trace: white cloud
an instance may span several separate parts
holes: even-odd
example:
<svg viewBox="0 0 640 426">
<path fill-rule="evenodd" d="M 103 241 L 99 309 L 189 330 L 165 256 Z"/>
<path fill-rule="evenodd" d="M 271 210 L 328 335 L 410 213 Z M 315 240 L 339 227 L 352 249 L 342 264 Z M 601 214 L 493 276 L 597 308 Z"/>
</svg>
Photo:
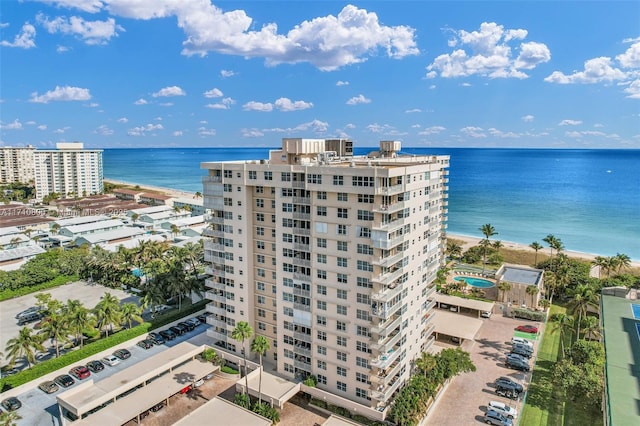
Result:
<svg viewBox="0 0 640 426">
<path fill-rule="evenodd" d="M 172 102 L 166 102 L 164 103 L 159 103 L 159 106 L 168 107 L 170 107 L 174 105 Z"/>
<path fill-rule="evenodd" d="M 118 31 L 123 32 L 124 28 L 116 24 L 114 18 L 109 18 L 104 21 L 87 21 L 80 17 L 74 16 L 69 18 L 65 17 L 57 17 L 51 20 L 46 16 L 42 14 L 37 14 L 36 21 L 52 34 L 59 33 L 78 36 L 87 44 L 92 45 L 105 44 L 112 38 L 118 35 Z"/>
<path fill-rule="evenodd" d="M 227 78 L 231 77 L 235 75 L 235 72 L 231 70 L 222 70 L 221 69 L 220 74 L 222 78 Z"/>
<path fill-rule="evenodd" d="M 251 102 L 248 102 L 243 105 L 243 109 L 247 111 L 254 111 L 269 112 L 273 110 L 273 104 L 269 103 L 264 103 L 253 101 L 249 101 Z"/>
<path fill-rule="evenodd" d="M 19 130 L 23 128 L 23 126 L 19 119 L 15 119 L 12 123 L 6 124 L 0 124 L 0 129 L 7 130 Z"/>
<path fill-rule="evenodd" d="M 81 10 L 85 12 L 92 13 L 98 12 L 102 9 L 103 5 L 103 0 L 39 0 L 39 2 L 54 5 L 60 7 L 69 8 L 73 8 Z"/>
<path fill-rule="evenodd" d="M 64 53 L 70 50 L 68 47 L 60 45 L 58 45 L 56 49 L 56 52 L 60 53 Z"/>
<path fill-rule="evenodd" d="M 473 86 L 471 84 L 467 82 L 464 82 L 459 85 L 462 87 L 469 87 Z"/>
<path fill-rule="evenodd" d="M 205 56 L 209 51 L 249 58 L 263 57 L 267 65 L 307 62 L 323 70 L 333 70 L 346 65 L 364 62 L 369 57 L 383 52 L 387 57 L 396 58 L 419 54 L 413 28 L 406 26 L 387 26 L 380 24 L 377 14 L 348 4 L 335 16 L 331 15 L 315 18 L 301 22 L 285 33 L 279 33 L 277 23 L 266 23 L 256 30 L 258 24 L 242 10 L 224 11 L 207 1 L 172 1 L 143 0 L 139 1 L 111 1 L 108 8 L 112 14 L 127 18 L 142 19 L 164 18 L 175 16 L 179 27 L 184 31 L 186 38 L 183 44 L 183 54 Z"/>
<path fill-rule="evenodd" d="M 446 128 L 441 126 L 434 126 L 426 128 L 418 133 L 418 134 L 423 136 L 427 136 L 435 134 L 438 134 L 446 130 Z"/>
<path fill-rule="evenodd" d="M 485 138 L 487 137 L 482 128 L 478 127 L 469 126 L 462 128 L 459 130 L 466 135 L 470 137 L 477 138 Z"/>
<path fill-rule="evenodd" d="M 38 124 L 37 129 L 43 131 L 47 129 L 47 125 L 39 125 Z"/>
<path fill-rule="evenodd" d="M 616 56 L 616 60 L 619 62 L 622 67 L 627 68 L 640 68 L 640 40 L 636 39 L 634 43 L 622 54 Z"/>
<path fill-rule="evenodd" d="M 0 22 L 0 29 L 2 29 L 10 26 L 10 23 L 6 22 Z"/>
<path fill-rule="evenodd" d="M 605 57 L 601 57 L 588 60 L 584 64 L 584 70 L 567 75 L 559 71 L 555 71 L 543 80 L 546 82 L 562 84 L 586 83 L 610 82 L 623 80 L 627 78 L 627 74 L 623 71 L 612 66 L 611 58 Z"/>
<path fill-rule="evenodd" d="M 36 31 L 34 26 L 26 22 L 22 27 L 20 32 L 15 37 L 13 42 L 9 42 L 4 40 L 0 41 L 0 46 L 9 47 L 13 47 L 27 49 L 33 48 L 36 46 L 34 40 L 36 35 Z"/>
<path fill-rule="evenodd" d="M 565 136 L 578 139 L 585 137 L 585 136 L 600 137 L 616 138 L 619 136 L 615 134 L 609 135 L 606 134 L 606 133 L 598 131 L 567 131 L 566 133 L 565 131 Z"/>
<path fill-rule="evenodd" d="M 348 81 L 337 81 L 336 84 L 336 86 L 346 86 L 350 84 Z"/>
<path fill-rule="evenodd" d="M 307 102 L 301 100 L 297 101 L 291 101 L 290 99 L 282 97 L 276 100 L 274 104 L 276 108 L 282 111 L 286 112 L 309 109 L 313 107 L 313 103 Z"/>
<path fill-rule="evenodd" d="M 355 129 L 356 127 L 356 125 L 352 123 L 349 123 L 344 126 L 346 130 L 347 129 Z"/>
<path fill-rule="evenodd" d="M 145 136 L 149 132 L 153 132 L 157 130 L 163 130 L 163 128 L 162 124 L 151 124 L 151 123 L 144 126 L 141 126 L 135 127 L 129 130 L 128 133 L 129 136 Z"/>
<path fill-rule="evenodd" d="M 37 123 L 35 121 L 31 120 L 24 123 L 27 125 L 36 125 Z"/>
<path fill-rule="evenodd" d="M 65 132 L 66 131 L 70 129 L 70 126 L 66 126 L 62 128 L 59 128 L 53 131 L 54 134 L 64 134 Z"/>
<path fill-rule="evenodd" d="M 557 125 L 562 126 L 573 126 L 582 124 L 582 121 L 578 120 L 564 119 L 566 120 L 563 120 Z"/>
<path fill-rule="evenodd" d="M 94 102 L 95 103 L 91 103 L 87 105 L 88 107 L 93 108 L 99 107 L 99 104 Z"/>
<path fill-rule="evenodd" d="M 144 98 L 140 98 L 133 103 L 136 105 L 144 105 L 148 104 L 148 100 L 147 102 Z"/>
<path fill-rule="evenodd" d="M 118 123 L 127 123 L 129 121 L 126 117 L 122 117 L 117 120 Z"/>
<path fill-rule="evenodd" d="M 205 107 L 212 109 L 230 109 L 231 105 L 235 104 L 236 102 L 235 100 L 229 97 L 225 98 L 223 98 L 222 101 L 214 104 L 206 104 Z"/>
<path fill-rule="evenodd" d="M 183 136 L 183 132 L 181 131 L 175 131 L 171 134 L 175 137 L 179 137 Z"/>
<path fill-rule="evenodd" d="M 386 133 L 394 129 L 393 128 L 393 127 L 387 124 L 381 125 L 377 123 L 374 123 L 366 126 L 367 130 L 368 130 L 373 133 Z"/>
<path fill-rule="evenodd" d="M 519 138 L 521 135 L 517 133 L 513 132 L 504 132 L 495 128 L 490 128 L 487 130 L 492 136 L 496 137 L 505 138 Z"/>
<path fill-rule="evenodd" d="M 221 97 L 223 96 L 223 92 L 217 88 L 214 88 L 203 93 L 204 97 L 209 98 L 214 98 Z"/>
<path fill-rule="evenodd" d="M 532 115 L 524 115 L 526 116 L 522 116 L 521 119 L 524 122 L 533 122 L 535 117 Z"/>
<path fill-rule="evenodd" d="M 208 129 L 204 127 L 200 127 L 198 130 L 198 134 L 203 137 L 208 136 L 215 136 L 216 134 L 216 130 L 214 129 Z"/>
<path fill-rule="evenodd" d="M 427 78 L 434 78 L 438 76 L 445 78 L 452 78 L 476 75 L 492 78 L 516 78 L 523 79 L 529 76 L 521 70 L 529 70 L 544 62 L 548 62 L 552 56 L 546 44 L 535 42 L 524 42 L 511 47 L 510 42 L 526 38 L 528 31 L 521 29 L 509 30 L 498 24 L 483 22 L 479 31 L 468 32 L 464 30 L 454 31 L 454 38 L 449 41 L 449 47 L 462 46 L 448 54 L 439 55 L 427 68 Z M 518 56 L 513 58 L 512 49 L 520 50 Z"/>
<path fill-rule="evenodd" d="M 29 102 L 42 103 L 47 103 L 51 101 L 85 101 L 91 99 L 89 89 L 69 86 L 56 86 L 55 90 L 49 91 L 39 97 L 37 92 L 32 93 L 32 97 Z"/>
<path fill-rule="evenodd" d="M 186 94 L 183 90 L 183 89 L 177 86 L 169 86 L 159 90 L 159 91 L 152 94 L 152 97 L 164 97 L 181 96 L 185 96 Z"/>
<path fill-rule="evenodd" d="M 263 132 L 255 128 L 251 129 L 243 128 L 245 129 L 241 129 L 241 131 L 242 137 L 249 138 L 253 138 L 265 136 Z"/>
<path fill-rule="evenodd" d="M 437 86 L 435 85 L 431 85 L 430 84 L 429 89 L 432 90 L 436 89 Z"/>
<path fill-rule="evenodd" d="M 106 125 L 100 125 L 94 132 L 95 134 L 99 134 L 104 136 L 108 136 L 113 134 L 115 132 Z"/>
<path fill-rule="evenodd" d="M 358 95 L 358 96 L 350 98 L 346 103 L 348 105 L 366 104 L 371 103 L 371 99 L 366 98 L 363 94 Z"/>
<path fill-rule="evenodd" d="M 292 129 L 294 133 L 299 132 L 303 132 L 309 131 L 317 134 L 321 134 L 326 133 L 329 127 L 329 123 L 316 119 L 315 119 L 310 122 L 300 124 Z"/>
<path fill-rule="evenodd" d="M 417 108 L 413 108 L 415 109 L 410 109 L 405 111 L 405 113 L 417 113 L 422 112 L 422 110 Z"/>
<path fill-rule="evenodd" d="M 640 99 L 640 79 L 637 79 L 630 83 L 628 87 L 624 89 L 624 92 L 628 94 L 627 98 Z"/>
</svg>

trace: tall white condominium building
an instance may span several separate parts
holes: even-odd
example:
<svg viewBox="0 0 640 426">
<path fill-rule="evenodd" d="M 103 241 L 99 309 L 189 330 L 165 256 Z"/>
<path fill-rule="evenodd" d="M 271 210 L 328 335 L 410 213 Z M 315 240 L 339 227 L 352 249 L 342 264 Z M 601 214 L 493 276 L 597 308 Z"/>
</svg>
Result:
<svg viewBox="0 0 640 426">
<path fill-rule="evenodd" d="M 58 193 L 64 196 L 71 195 L 84 196 L 103 192 L 103 173 L 102 150 L 96 149 L 83 149 L 83 143 L 56 143 L 57 150 L 38 150 L 34 151 L 36 197 L 40 200 L 52 193 Z"/>
<path fill-rule="evenodd" d="M 28 183 L 34 180 L 34 155 L 35 147 L 28 145 L 25 147 L 0 147 L 0 183 Z"/>
<path fill-rule="evenodd" d="M 400 141 L 381 141 L 379 150 L 364 156 L 353 156 L 353 143 L 348 140 L 336 140 L 284 138 L 281 150 L 271 151 L 269 160 L 201 163 L 208 173 L 204 179 L 204 207 L 210 210 L 205 242 L 205 259 L 208 264 L 207 293 L 210 329 L 209 333 L 218 346 L 240 353 L 242 348 L 230 335 L 239 321 L 248 321 L 255 331 L 269 339 L 271 348 L 264 360 L 281 374 L 294 380 L 316 375 L 319 388 L 366 406 L 380 410 L 389 404 L 394 394 L 410 376 L 412 362 L 432 344 L 432 314 L 436 272 L 444 261 L 449 156 L 400 155 Z"/>
</svg>

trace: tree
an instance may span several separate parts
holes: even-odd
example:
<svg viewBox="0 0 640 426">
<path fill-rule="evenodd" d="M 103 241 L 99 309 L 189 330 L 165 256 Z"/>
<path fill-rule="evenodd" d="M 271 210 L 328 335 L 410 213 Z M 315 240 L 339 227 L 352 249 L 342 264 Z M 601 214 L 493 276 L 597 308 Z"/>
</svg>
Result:
<svg viewBox="0 0 640 426">
<path fill-rule="evenodd" d="M 505 295 L 506 293 L 511 291 L 512 287 L 511 283 L 510 283 L 506 281 L 500 281 L 497 286 L 498 290 L 502 293 L 502 302 L 504 302 Z"/>
<path fill-rule="evenodd" d="M 462 246 L 454 242 L 450 241 L 447 242 L 446 254 L 451 258 L 459 258 L 462 254 Z"/>
<path fill-rule="evenodd" d="M 631 260 L 629 256 L 625 254 L 619 253 L 617 253 L 615 257 L 617 261 L 617 268 L 616 273 L 620 273 L 622 269 L 627 269 L 629 268 L 631 264 Z"/>
<path fill-rule="evenodd" d="M 31 369 L 31 365 L 37 363 L 36 356 L 36 352 L 45 352 L 46 350 L 42 344 L 42 340 L 41 336 L 34 334 L 32 329 L 28 327 L 23 327 L 20 331 L 17 337 L 8 340 L 6 347 L 7 355 L 10 360 L 10 364 L 15 364 L 16 359 L 23 356 L 29 366 L 27 367 Z"/>
<path fill-rule="evenodd" d="M 76 344 L 79 341 L 82 348 L 84 340 L 82 336 L 84 329 L 92 329 L 95 325 L 95 319 L 91 313 L 90 310 L 83 306 L 80 301 L 68 301 L 66 313 L 65 313 L 70 331 L 75 335 Z"/>
<path fill-rule="evenodd" d="M 599 270 L 606 274 L 607 278 L 609 275 L 609 269 L 610 265 L 609 258 L 607 258 L 603 256 L 596 256 L 592 262 L 591 263 L 595 266 L 599 268 Z M 599 276 L 600 278 L 600 274 L 598 274 Z"/>
<path fill-rule="evenodd" d="M 181 233 L 180 229 L 177 225 L 173 224 L 171 226 L 171 232 L 174 237 L 174 238 Z"/>
<path fill-rule="evenodd" d="M 45 339 L 49 338 L 53 341 L 56 354 L 56 358 L 60 356 L 59 345 L 68 341 L 68 335 L 70 331 L 66 317 L 60 313 L 56 312 L 49 312 L 48 316 L 42 320 L 40 333 Z"/>
<path fill-rule="evenodd" d="M 530 295 L 531 297 L 531 306 L 535 308 L 536 306 L 535 300 L 535 296 L 538 294 L 539 290 L 538 286 L 534 285 L 528 285 L 526 289 L 526 294 Z"/>
<path fill-rule="evenodd" d="M 553 316 L 552 322 L 553 320 L 553 325 L 550 331 L 554 334 L 559 331 L 560 337 L 562 357 L 565 358 L 565 347 L 564 343 L 567 337 L 569 337 L 569 342 L 571 342 L 571 338 L 574 328 L 574 321 L 572 316 L 563 313 L 561 313 Z"/>
<path fill-rule="evenodd" d="M 531 248 L 535 251 L 534 264 L 534 268 L 537 264 L 537 261 L 538 251 L 542 249 L 544 247 L 536 241 L 534 241 L 528 246 Z"/>
<path fill-rule="evenodd" d="M 121 316 L 120 321 L 121 324 L 128 324 L 128 328 L 131 329 L 133 320 L 139 323 L 145 322 L 141 316 L 142 312 L 142 308 L 134 303 L 128 302 L 120 305 L 120 312 Z"/>
<path fill-rule="evenodd" d="M 94 309 L 98 324 L 101 330 L 105 328 L 106 338 L 109 334 L 109 331 L 113 332 L 113 323 L 120 323 L 120 307 L 118 299 L 110 293 L 106 292 Z M 108 326 L 108 328 L 104 327 Z"/>
<path fill-rule="evenodd" d="M 548 234 L 544 239 L 543 237 L 543 242 L 547 243 L 548 244 L 550 249 L 551 268 L 553 271 L 553 249 L 558 245 L 559 239 L 558 239 L 552 234 Z"/>
<path fill-rule="evenodd" d="M 131 216 L 131 218 L 133 222 L 134 226 L 135 225 L 137 221 L 140 217 L 141 216 L 137 213 L 133 213 Z"/>
<path fill-rule="evenodd" d="M 1 413 L 0 414 L 0 426 L 15 426 L 17 425 L 17 421 L 22 419 L 22 418 L 18 413 L 17 411 L 5 411 Z"/>
<path fill-rule="evenodd" d="M 576 335 L 580 337 L 580 329 L 582 321 L 582 317 L 586 315 L 589 307 L 598 307 L 599 297 L 597 293 L 595 293 L 591 287 L 583 284 L 576 287 L 576 288 L 573 292 L 573 298 L 568 305 L 573 315 L 578 314 L 577 329 Z"/>
<path fill-rule="evenodd" d="M 262 360 L 265 353 L 270 349 L 270 345 L 268 339 L 261 335 L 256 335 L 251 345 L 251 351 L 259 355 L 260 370 L 259 381 L 259 404 L 262 404 L 261 395 L 261 387 L 263 368 Z"/>
<path fill-rule="evenodd" d="M 480 230 L 485 237 L 480 243 L 483 249 L 483 272 L 484 272 L 486 261 L 486 251 L 489 246 L 491 246 L 490 237 L 498 234 L 495 229 L 491 224 L 486 224 L 481 226 Z"/>
<path fill-rule="evenodd" d="M 587 315 L 583 320 L 582 327 L 583 325 L 583 334 L 584 332 L 583 338 L 586 338 L 591 341 L 594 337 L 596 341 L 601 337 L 601 333 L 602 329 L 599 322 L 599 320 L 596 316 Z"/>
<path fill-rule="evenodd" d="M 245 390 L 248 396 L 248 383 L 247 370 L 246 351 L 244 345 L 246 340 L 250 339 L 254 333 L 252 328 L 248 323 L 244 321 L 240 321 L 231 333 L 231 337 L 235 340 L 241 343 L 244 362 L 244 371 L 246 385 Z"/>
<path fill-rule="evenodd" d="M 423 373 L 425 377 L 436 367 L 437 363 L 435 356 L 427 352 L 422 352 L 420 358 L 416 359 L 415 366 Z"/>
<path fill-rule="evenodd" d="M 198 191 L 194 194 L 193 198 L 198 199 L 198 198 L 202 198 L 202 193 Z"/>
</svg>

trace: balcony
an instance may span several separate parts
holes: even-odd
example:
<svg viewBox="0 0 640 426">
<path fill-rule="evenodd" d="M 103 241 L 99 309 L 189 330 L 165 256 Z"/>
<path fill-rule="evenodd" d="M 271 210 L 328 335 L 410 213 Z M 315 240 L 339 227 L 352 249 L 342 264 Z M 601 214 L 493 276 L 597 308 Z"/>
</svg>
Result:
<svg viewBox="0 0 640 426">
<path fill-rule="evenodd" d="M 403 268 L 399 268 L 394 271 L 379 275 L 371 280 L 374 283 L 378 283 L 384 285 L 389 285 L 401 277 L 404 272 Z"/>
<path fill-rule="evenodd" d="M 291 184 L 292 187 L 295 188 L 305 189 L 306 187 L 306 182 L 304 181 L 292 181 Z"/>
<path fill-rule="evenodd" d="M 397 300 L 393 305 L 389 306 L 385 303 L 373 304 L 372 309 L 372 315 L 385 320 L 391 317 L 402 305 L 401 300 Z"/>
<path fill-rule="evenodd" d="M 216 314 L 223 316 L 226 316 L 228 313 L 225 308 L 217 306 L 214 303 L 210 303 L 206 305 L 207 307 L 207 311 Z"/>
<path fill-rule="evenodd" d="M 219 290 L 226 290 L 226 285 L 213 279 L 209 278 L 205 280 L 205 285 L 207 288 Z"/>
<path fill-rule="evenodd" d="M 205 272 L 206 274 L 218 277 L 225 277 L 225 273 L 223 270 L 214 268 L 214 267 L 210 265 L 206 265 L 208 266 L 205 266 Z"/>
<path fill-rule="evenodd" d="M 205 228 L 202 233 L 203 236 L 210 237 L 215 237 L 224 238 L 225 234 L 224 231 L 214 230 L 210 228 Z"/>
<path fill-rule="evenodd" d="M 398 325 L 402 322 L 402 318 L 399 314 L 396 318 L 390 318 L 389 320 L 382 322 L 375 326 L 370 329 L 371 332 L 378 335 L 383 335 L 385 336 L 392 331 L 396 329 Z"/>
<path fill-rule="evenodd" d="M 311 235 L 311 233 L 310 229 L 304 228 L 298 228 L 294 227 L 293 230 L 293 234 L 296 235 L 307 235 L 307 236 Z"/>
<path fill-rule="evenodd" d="M 380 385 L 387 386 L 389 383 L 395 376 L 401 368 L 402 364 L 401 360 L 397 360 L 386 369 L 377 371 L 377 374 L 370 374 L 370 381 L 377 385 L 370 388 L 373 390 L 377 390 Z"/>
<path fill-rule="evenodd" d="M 436 293 L 437 289 L 435 285 L 430 285 L 432 286 L 429 286 L 425 295 L 425 297 L 430 298 Z"/>
<path fill-rule="evenodd" d="M 399 236 L 391 237 L 383 240 L 373 239 L 373 247 L 380 249 L 386 249 L 388 250 L 396 246 L 401 243 L 405 240 L 404 234 Z"/>
<path fill-rule="evenodd" d="M 392 213 L 401 210 L 405 208 L 405 202 L 403 201 L 399 201 L 394 203 L 377 205 L 373 207 L 373 212 L 380 213 Z"/>
<path fill-rule="evenodd" d="M 432 309 L 434 308 L 436 301 L 434 300 L 430 300 L 425 307 L 425 310 L 428 312 Z M 428 295 L 427 296 L 428 298 Z"/>
<path fill-rule="evenodd" d="M 294 243 L 294 249 L 302 251 L 310 252 L 310 244 L 306 243 L 303 243 L 298 242 Z"/>
<path fill-rule="evenodd" d="M 392 299 L 402 291 L 403 285 L 395 282 L 387 286 L 385 290 L 379 292 L 371 295 L 371 300 L 378 302 L 386 302 Z"/>
<path fill-rule="evenodd" d="M 307 297 L 310 298 L 311 296 L 311 291 L 300 288 L 295 288 L 294 286 L 293 293 L 294 295 Z"/>
<path fill-rule="evenodd" d="M 312 338 L 310 334 L 304 333 L 305 332 L 294 331 L 294 338 L 297 340 L 303 341 L 309 343 L 313 342 L 312 341 Z"/>
<path fill-rule="evenodd" d="M 202 178 L 203 182 L 204 183 L 221 183 L 222 181 L 222 176 L 205 176 Z"/>
<path fill-rule="evenodd" d="M 404 186 L 403 184 L 399 184 L 397 185 L 382 187 L 376 187 L 375 190 L 375 194 L 384 195 L 389 195 L 399 193 L 404 191 Z"/>
<path fill-rule="evenodd" d="M 224 222 L 224 218 L 222 217 L 208 215 L 204 217 L 205 222 L 206 222 L 218 224 L 223 224 Z"/>
<path fill-rule="evenodd" d="M 295 265 L 300 266 L 311 267 L 311 261 L 306 259 L 295 258 L 294 263 Z"/>
<path fill-rule="evenodd" d="M 428 324 L 425 330 L 425 335 L 430 336 L 433 332 L 435 328 L 435 324 L 431 323 L 433 322 L 428 322 Z"/>
<path fill-rule="evenodd" d="M 386 338 L 381 339 L 376 343 L 371 345 L 371 348 L 379 352 L 380 353 L 385 354 L 399 342 L 402 337 L 402 333 L 398 328 Z"/>
<path fill-rule="evenodd" d="M 208 250 L 211 250 L 223 252 L 225 251 L 225 246 L 222 244 L 215 243 L 211 241 L 204 241 L 204 248 Z"/>
<path fill-rule="evenodd" d="M 396 254 L 385 257 L 381 257 L 376 259 L 371 262 L 375 265 L 383 267 L 388 267 L 394 264 L 403 258 L 404 253 L 401 251 L 397 253 Z"/>
<path fill-rule="evenodd" d="M 224 294 L 217 293 L 212 291 L 209 291 L 205 292 L 205 298 L 212 301 L 216 301 L 221 303 L 225 303 L 228 301 L 227 300 Z"/>
<path fill-rule="evenodd" d="M 213 330 L 214 329 L 210 328 L 207 331 L 207 335 L 212 338 L 221 341 L 226 342 L 227 340 L 227 335 Z"/>
<path fill-rule="evenodd" d="M 302 369 L 309 372 L 312 372 L 311 365 L 311 364 L 301 360 L 295 359 L 294 362 L 294 366 L 297 368 Z"/>
<path fill-rule="evenodd" d="M 295 219 L 310 220 L 311 218 L 311 214 L 309 213 L 298 212 L 294 212 L 293 214 L 293 218 Z"/>
<path fill-rule="evenodd" d="M 302 311 L 311 312 L 311 308 L 310 305 L 294 302 L 294 309 Z"/>
<path fill-rule="evenodd" d="M 383 390 L 375 390 L 371 392 L 371 397 L 378 400 L 385 401 L 389 399 L 393 394 L 401 385 L 403 381 L 399 378 L 401 377 L 396 375 L 386 388 L 386 390 L 383 385 Z M 377 388 L 380 389 L 380 386 Z"/>
<path fill-rule="evenodd" d="M 377 230 L 386 231 L 390 231 L 402 226 L 405 224 L 406 220 L 405 218 L 396 218 L 395 220 L 385 223 L 374 224 L 372 229 Z"/>
<path fill-rule="evenodd" d="M 292 200 L 294 204 L 299 204 L 310 205 L 311 203 L 311 198 L 309 197 L 293 197 L 293 200 Z"/>
<path fill-rule="evenodd" d="M 301 346 L 296 345 L 295 347 L 294 345 L 294 350 L 295 354 L 299 354 L 304 356 L 311 357 L 311 349 L 304 346 L 299 345 Z"/>
<path fill-rule="evenodd" d="M 310 283 L 311 282 L 311 278 L 310 275 L 308 275 L 298 272 L 294 272 L 293 275 L 294 279 Z"/>
<path fill-rule="evenodd" d="M 423 343 L 422 348 L 422 352 L 427 352 L 431 347 L 435 341 L 435 336 L 431 336 Z"/>
</svg>

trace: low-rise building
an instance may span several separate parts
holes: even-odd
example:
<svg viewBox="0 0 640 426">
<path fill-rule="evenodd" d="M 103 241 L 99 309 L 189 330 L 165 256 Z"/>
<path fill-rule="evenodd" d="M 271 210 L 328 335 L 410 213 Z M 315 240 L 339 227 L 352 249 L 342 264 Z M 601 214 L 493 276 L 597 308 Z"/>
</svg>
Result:
<svg viewBox="0 0 640 426">
<path fill-rule="evenodd" d="M 503 264 L 495 275 L 498 287 L 501 282 L 507 282 L 511 284 L 511 289 L 505 292 L 504 299 L 509 304 L 536 309 L 544 290 L 544 270 L 530 267 L 523 265 Z M 538 289 L 535 293 L 527 293 L 527 287 L 534 286 Z"/>
</svg>

